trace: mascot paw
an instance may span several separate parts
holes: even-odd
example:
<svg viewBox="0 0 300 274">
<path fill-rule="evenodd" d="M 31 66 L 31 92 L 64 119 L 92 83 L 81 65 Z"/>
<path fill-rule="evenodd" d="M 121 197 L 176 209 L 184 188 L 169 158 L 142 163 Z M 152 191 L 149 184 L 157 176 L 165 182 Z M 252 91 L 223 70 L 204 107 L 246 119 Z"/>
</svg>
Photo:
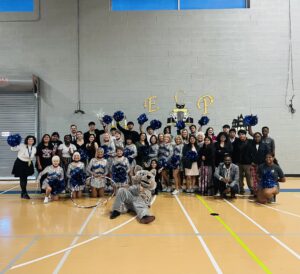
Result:
<svg viewBox="0 0 300 274">
<path fill-rule="evenodd" d="M 154 221 L 155 220 L 155 216 L 144 216 L 144 217 L 140 219 L 140 223 L 145 224 L 147 224 Z"/>
<path fill-rule="evenodd" d="M 113 211 L 112 211 L 110 215 L 110 219 L 114 219 L 118 217 L 121 213 L 119 211 L 115 210 Z"/>
</svg>

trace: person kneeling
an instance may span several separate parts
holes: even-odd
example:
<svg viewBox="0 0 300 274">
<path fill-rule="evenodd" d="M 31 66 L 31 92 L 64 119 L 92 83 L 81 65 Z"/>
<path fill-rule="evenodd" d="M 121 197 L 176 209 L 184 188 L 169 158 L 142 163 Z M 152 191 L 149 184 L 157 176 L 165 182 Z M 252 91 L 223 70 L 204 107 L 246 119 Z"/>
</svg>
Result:
<svg viewBox="0 0 300 274">
<path fill-rule="evenodd" d="M 53 156 L 52 159 L 52 165 L 49 166 L 44 169 L 39 175 L 37 179 L 37 183 L 40 184 L 40 180 L 43 175 L 47 174 L 46 178 L 43 182 L 42 189 L 46 189 L 46 196 L 44 200 L 45 204 L 49 202 L 49 198 L 50 194 L 53 196 L 53 200 L 58 200 L 58 194 L 62 192 L 65 188 L 64 183 L 64 173 L 63 168 L 59 166 L 60 162 L 60 158 L 57 156 Z"/>
<path fill-rule="evenodd" d="M 276 195 L 279 193 L 279 183 L 277 182 L 285 182 L 286 180 L 284 174 L 282 170 L 278 165 L 274 163 L 274 156 L 271 152 L 266 155 L 265 163 L 260 165 L 258 168 L 258 174 L 259 182 L 257 196 L 257 202 L 263 204 L 268 202 L 272 202 L 273 198 L 275 203 L 275 199 Z"/>
<path fill-rule="evenodd" d="M 239 170 L 238 166 L 232 163 L 232 161 L 231 156 L 225 154 L 224 158 L 224 162 L 219 164 L 219 165 L 216 169 L 214 175 L 216 179 L 216 183 L 217 185 L 216 187 L 220 192 L 222 198 L 227 198 L 227 194 L 229 193 L 231 194 L 231 198 L 235 198 L 235 196 L 238 192 L 239 176 Z"/>
</svg>

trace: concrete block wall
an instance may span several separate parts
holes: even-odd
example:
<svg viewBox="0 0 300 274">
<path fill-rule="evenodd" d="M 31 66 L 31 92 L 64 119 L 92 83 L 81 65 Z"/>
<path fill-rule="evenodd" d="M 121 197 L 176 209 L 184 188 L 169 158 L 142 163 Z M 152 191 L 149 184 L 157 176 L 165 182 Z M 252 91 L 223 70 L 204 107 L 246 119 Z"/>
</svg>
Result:
<svg viewBox="0 0 300 274">
<path fill-rule="evenodd" d="M 186 104 L 195 120 L 199 119 L 202 113 L 196 107 L 197 99 L 202 95 L 209 94 L 215 96 L 215 102 L 209 109 L 210 124 L 218 132 L 223 124 L 230 123 L 239 114 L 257 114 L 259 118 L 258 131 L 263 125 L 268 125 L 277 147 L 277 156 L 286 173 L 300 174 L 300 160 L 296 152 L 300 152 L 299 131 L 300 50 L 299 16 L 300 2 L 296 0 L 291 0 L 295 96 L 294 105 L 299 111 L 292 116 L 284 103 L 292 94 L 291 88 L 285 95 L 288 69 L 289 29 L 288 0 L 251 0 L 251 8 L 242 10 L 215 10 L 128 12 L 110 12 L 108 0 L 80 0 L 80 24 L 81 102 L 85 115 L 74 114 L 77 101 L 77 26 L 76 20 L 77 0 L 41 0 L 41 20 L 34 22 L 0 22 L 0 37 L 5 37 L 0 44 L 0 72 L 29 72 L 39 75 L 42 80 L 41 119 L 42 133 L 57 130 L 64 134 L 71 123 L 77 123 L 80 129 L 85 130 L 90 120 L 96 120 L 95 112 L 101 109 L 109 114 L 121 109 L 126 113 L 128 120 L 136 120 L 138 115 L 147 111 L 143 106 L 145 98 L 156 94 L 159 111 L 149 114 L 150 119 L 157 118 L 165 122 L 175 104 L 173 97 L 178 90 L 184 90 L 186 94 Z"/>
</svg>

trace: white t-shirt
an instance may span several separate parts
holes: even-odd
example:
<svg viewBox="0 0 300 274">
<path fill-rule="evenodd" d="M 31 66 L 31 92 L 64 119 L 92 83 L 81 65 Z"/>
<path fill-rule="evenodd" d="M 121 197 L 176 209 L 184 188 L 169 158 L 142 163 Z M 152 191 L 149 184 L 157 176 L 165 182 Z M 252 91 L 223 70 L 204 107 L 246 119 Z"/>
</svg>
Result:
<svg viewBox="0 0 300 274">
<path fill-rule="evenodd" d="M 61 150 L 62 152 L 62 157 L 67 158 L 73 157 L 72 156 L 72 154 L 77 150 L 75 145 L 71 144 L 67 147 L 64 143 L 59 145 L 58 150 Z"/>
</svg>

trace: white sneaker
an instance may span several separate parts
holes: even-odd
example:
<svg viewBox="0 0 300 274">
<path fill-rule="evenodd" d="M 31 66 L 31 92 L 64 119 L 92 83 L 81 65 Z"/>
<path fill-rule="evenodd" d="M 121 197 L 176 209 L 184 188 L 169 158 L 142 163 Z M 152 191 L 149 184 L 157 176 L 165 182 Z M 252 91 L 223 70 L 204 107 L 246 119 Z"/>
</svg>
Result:
<svg viewBox="0 0 300 274">
<path fill-rule="evenodd" d="M 178 195 L 179 193 L 179 192 L 176 188 L 172 193 L 172 195 Z"/>
<path fill-rule="evenodd" d="M 162 192 L 167 192 L 168 188 L 166 187 L 165 186 L 162 190 Z"/>
<path fill-rule="evenodd" d="M 170 187 L 168 187 L 167 190 L 167 192 L 170 192 L 168 193 L 172 192 L 172 188 Z"/>
<path fill-rule="evenodd" d="M 47 204 L 49 202 L 49 198 L 47 197 L 45 197 L 44 200 L 44 204 Z"/>
</svg>

